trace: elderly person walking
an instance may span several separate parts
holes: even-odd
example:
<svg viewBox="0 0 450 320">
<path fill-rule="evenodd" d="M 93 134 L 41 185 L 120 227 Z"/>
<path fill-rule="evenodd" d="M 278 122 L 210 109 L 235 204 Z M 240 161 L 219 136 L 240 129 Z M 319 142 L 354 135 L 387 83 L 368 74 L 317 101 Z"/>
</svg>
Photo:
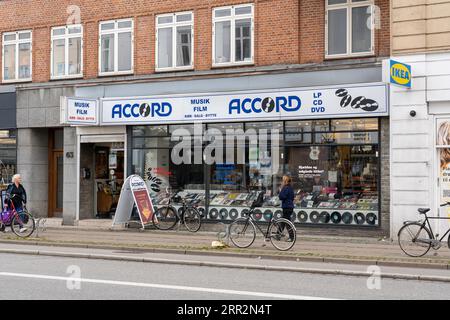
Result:
<svg viewBox="0 0 450 320">
<path fill-rule="evenodd" d="M 27 197 L 25 189 L 21 183 L 22 181 L 20 174 L 15 174 L 12 178 L 12 183 L 7 186 L 6 192 L 6 196 L 4 202 L 4 207 L 6 208 L 11 205 L 11 201 L 14 206 L 17 212 L 23 211 L 23 207 L 27 201 Z"/>
</svg>

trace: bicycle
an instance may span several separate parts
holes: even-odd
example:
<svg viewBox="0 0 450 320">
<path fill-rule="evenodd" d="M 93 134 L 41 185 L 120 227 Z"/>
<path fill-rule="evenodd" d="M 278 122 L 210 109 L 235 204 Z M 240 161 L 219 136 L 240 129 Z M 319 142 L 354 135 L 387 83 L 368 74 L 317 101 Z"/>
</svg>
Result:
<svg viewBox="0 0 450 320">
<path fill-rule="evenodd" d="M 256 238 L 256 228 L 260 231 L 266 241 L 270 240 L 273 246 L 280 251 L 286 251 L 291 249 L 294 245 L 296 241 L 296 228 L 292 222 L 284 218 L 274 219 L 273 212 L 266 231 L 262 229 L 253 217 L 254 212 L 256 207 L 261 207 L 263 202 L 264 192 L 261 192 L 251 206 L 249 211 L 245 213 L 246 217 L 240 217 L 231 223 L 229 229 L 229 236 L 232 243 L 239 248 L 247 248 L 252 245 Z"/>
<path fill-rule="evenodd" d="M 152 218 L 152 221 L 155 227 L 160 230 L 169 230 L 173 228 L 177 223 L 184 224 L 187 230 L 191 232 L 196 232 L 200 229 L 201 225 L 201 215 L 199 211 L 194 204 L 190 203 L 188 204 L 186 200 L 179 196 L 177 191 L 173 196 L 170 196 L 170 192 L 166 188 L 166 192 L 169 196 L 168 204 L 159 207 L 156 211 Z M 172 202 L 181 203 L 182 206 L 178 211 L 172 204 Z"/>
<path fill-rule="evenodd" d="M 10 206 L 13 209 L 5 212 L 3 210 L 0 214 L 0 231 L 5 232 L 7 226 L 10 226 L 14 234 L 22 238 L 26 238 L 30 236 L 35 230 L 35 221 L 31 214 L 27 210 L 25 206 L 22 211 L 18 212 L 16 209 L 12 200 L 15 197 L 20 197 L 17 195 L 13 195 L 10 200 Z"/>
<path fill-rule="evenodd" d="M 449 221 L 450 217 L 428 217 L 426 213 L 430 211 L 430 208 L 419 208 L 418 210 L 419 214 L 424 215 L 426 219 L 415 221 L 405 221 L 403 226 L 400 229 L 398 233 L 398 240 L 401 250 L 407 255 L 411 257 L 419 257 L 423 256 L 432 248 L 437 251 L 442 245 L 442 241 L 450 231 L 450 227 L 440 239 L 438 233 L 435 236 L 429 220 L 434 219 L 445 219 Z M 450 201 L 439 206 L 442 207 L 450 205 Z M 448 246 L 450 249 L 450 235 L 448 239 Z"/>
</svg>

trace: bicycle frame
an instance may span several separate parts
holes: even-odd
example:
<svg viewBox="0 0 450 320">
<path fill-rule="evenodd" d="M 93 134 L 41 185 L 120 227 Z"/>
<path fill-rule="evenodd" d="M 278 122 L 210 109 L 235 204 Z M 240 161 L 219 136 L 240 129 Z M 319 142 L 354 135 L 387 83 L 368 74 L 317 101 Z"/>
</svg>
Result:
<svg viewBox="0 0 450 320">
<path fill-rule="evenodd" d="M 425 219 L 422 224 L 422 227 L 424 227 L 427 225 L 429 230 L 430 230 L 432 236 L 432 240 L 436 240 L 441 241 L 450 233 L 450 228 L 446 231 L 444 235 L 439 239 L 436 239 L 435 235 L 432 228 L 429 220 L 450 220 L 450 218 L 446 217 L 428 217 L 426 213 L 425 214 Z"/>
<path fill-rule="evenodd" d="M 269 235 L 270 227 L 272 226 L 274 219 L 273 220 L 273 215 L 272 213 L 272 218 L 268 224 L 267 229 L 264 233 L 264 231 L 259 225 L 259 223 L 254 219 L 252 215 L 254 211 L 254 208 L 251 208 L 249 212 L 247 214 L 247 223 L 250 219 L 253 223 L 265 238 L 270 238 L 268 237 Z"/>
</svg>

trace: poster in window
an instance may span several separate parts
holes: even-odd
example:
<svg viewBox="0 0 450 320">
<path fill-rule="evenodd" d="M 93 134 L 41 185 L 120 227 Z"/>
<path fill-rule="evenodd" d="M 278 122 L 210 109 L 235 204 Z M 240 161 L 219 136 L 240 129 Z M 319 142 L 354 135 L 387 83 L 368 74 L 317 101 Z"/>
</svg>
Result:
<svg viewBox="0 0 450 320">
<path fill-rule="evenodd" d="M 450 135 L 450 120 L 439 121 L 437 128 L 437 142 L 439 158 L 439 184 L 440 188 L 439 192 L 440 204 L 450 202 Z M 450 218 L 450 206 L 442 207 L 440 211 L 442 217 L 446 216 Z"/>
</svg>

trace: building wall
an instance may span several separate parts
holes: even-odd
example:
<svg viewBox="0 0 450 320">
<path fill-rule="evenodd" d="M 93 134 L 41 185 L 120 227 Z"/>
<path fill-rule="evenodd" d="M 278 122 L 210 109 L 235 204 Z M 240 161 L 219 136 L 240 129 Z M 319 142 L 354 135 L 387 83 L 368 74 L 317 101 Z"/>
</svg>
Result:
<svg viewBox="0 0 450 320">
<path fill-rule="evenodd" d="M 98 29 L 100 21 L 121 18 L 134 18 L 135 22 L 134 58 L 135 66 L 134 75 L 154 74 L 155 66 L 155 16 L 159 14 L 192 10 L 194 14 L 194 51 L 195 71 L 212 70 L 212 9 L 219 6 L 248 3 L 255 3 L 255 66 L 263 66 L 283 64 L 319 63 L 324 61 L 325 29 L 325 0 L 256 0 L 252 1 L 216 0 L 205 2 L 200 0 L 172 1 L 167 0 L 157 1 L 144 0 L 138 1 L 128 1 L 124 0 L 104 1 L 82 0 L 77 3 L 81 13 L 81 22 L 84 26 L 84 79 L 98 78 Z M 0 32 L 13 31 L 29 29 L 33 30 L 33 82 L 46 82 L 50 80 L 51 27 L 65 25 L 72 20 L 67 11 L 72 2 L 67 0 L 30 0 L 16 1 L 0 1 Z M 376 29 L 375 44 L 375 56 L 388 56 L 390 51 L 389 30 L 389 0 L 375 0 L 375 4 L 381 9 L 380 22 L 381 29 Z"/>
<path fill-rule="evenodd" d="M 434 51 L 445 51 L 450 49 L 450 1 L 446 0 L 392 0 L 392 50 L 394 55 Z"/>
<path fill-rule="evenodd" d="M 79 216 L 80 220 L 83 219 L 89 219 L 93 218 L 94 214 L 94 195 L 96 191 L 95 182 L 95 175 L 94 154 L 95 156 L 94 144 L 80 144 L 80 168 L 89 168 L 91 172 L 91 177 L 88 179 L 84 179 L 80 178 L 80 207 Z"/>
</svg>

